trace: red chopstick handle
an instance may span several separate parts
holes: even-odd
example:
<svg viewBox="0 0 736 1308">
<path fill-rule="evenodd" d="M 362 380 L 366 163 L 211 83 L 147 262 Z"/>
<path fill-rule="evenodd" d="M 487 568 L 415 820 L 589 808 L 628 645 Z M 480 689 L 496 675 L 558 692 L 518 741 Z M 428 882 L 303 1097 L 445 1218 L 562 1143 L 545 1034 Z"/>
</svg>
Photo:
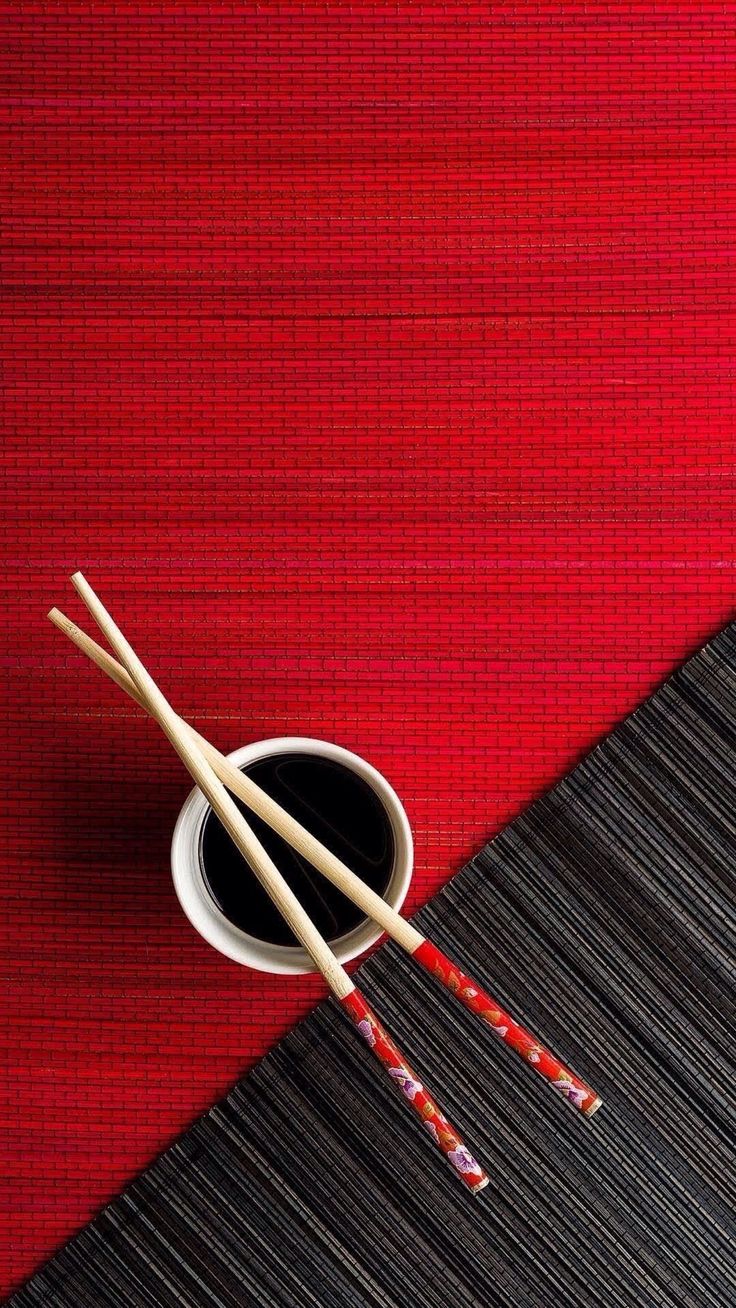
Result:
<svg viewBox="0 0 736 1308">
<path fill-rule="evenodd" d="M 484 1019 L 501 1039 L 521 1056 L 577 1109 L 587 1116 L 591 1116 L 602 1103 L 599 1096 L 507 1013 L 500 1006 L 479 984 L 465 974 L 430 941 L 424 940 L 412 956 L 427 970 L 436 977 L 469 1009 Z"/>
<path fill-rule="evenodd" d="M 489 1179 L 440 1110 L 432 1097 L 418 1080 L 390 1036 L 374 1014 L 361 992 L 356 988 L 339 1001 L 374 1054 L 387 1069 L 397 1088 L 401 1090 L 407 1101 L 420 1118 L 425 1129 L 441 1150 L 464 1183 L 472 1191 L 479 1191 L 487 1185 Z"/>
</svg>

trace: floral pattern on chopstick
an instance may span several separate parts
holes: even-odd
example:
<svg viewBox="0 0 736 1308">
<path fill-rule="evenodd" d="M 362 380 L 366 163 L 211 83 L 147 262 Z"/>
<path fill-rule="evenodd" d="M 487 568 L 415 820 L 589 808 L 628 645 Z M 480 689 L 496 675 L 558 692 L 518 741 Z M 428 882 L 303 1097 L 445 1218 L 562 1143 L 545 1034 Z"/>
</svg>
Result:
<svg viewBox="0 0 736 1308">
<path fill-rule="evenodd" d="M 412 956 L 432 974 L 471 1011 L 480 1016 L 503 1042 L 519 1054 L 567 1100 L 584 1114 L 589 1115 L 599 1106 L 600 1100 L 596 1093 L 576 1076 L 534 1037 L 511 1018 L 481 986 L 465 974 L 431 942 L 424 940 Z"/>
<path fill-rule="evenodd" d="M 340 1001 L 366 1043 L 386 1068 L 391 1079 L 420 1118 L 425 1129 L 467 1186 L 473 1191 L 487 1185 L 488 1178 L 426 1089 L 406 1062 L 395 1043 L 370 1008 L 360 991 L 355 989 Z"/>
</svg>

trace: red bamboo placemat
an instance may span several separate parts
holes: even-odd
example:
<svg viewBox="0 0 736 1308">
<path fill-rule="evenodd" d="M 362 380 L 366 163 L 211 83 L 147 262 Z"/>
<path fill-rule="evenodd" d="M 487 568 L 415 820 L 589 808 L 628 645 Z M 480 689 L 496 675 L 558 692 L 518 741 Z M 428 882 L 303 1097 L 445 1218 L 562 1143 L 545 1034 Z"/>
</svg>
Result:
<svg viewBox="0 0 736 1308">
<path fill-rule="evenodd" d="M 82 566 L 180 708 L 227 749 L 259 736 L 298 731 L 340 741 L 384 769 L 405 800 L 417 839 L 416 906 L 654 686 L 679 659 L 733 615 L 734 265 L 729 243 L 734 213 L 735 5 L 195 4 L 4 4 L 4 150 L 7 197 L 3 524 L 7 707 L 3 727 L 4 1104 L 2 1286 L 16 1284 L 267 1049 L 322 993 L 314 980 L 285 983 L 238 970 L 199 942 L 176 907 L 166 870 L 169 833 L 188 784 L 165 741 L 44 622 L 52 601 L 79 615 L 64 578 Z"/>
</svg>

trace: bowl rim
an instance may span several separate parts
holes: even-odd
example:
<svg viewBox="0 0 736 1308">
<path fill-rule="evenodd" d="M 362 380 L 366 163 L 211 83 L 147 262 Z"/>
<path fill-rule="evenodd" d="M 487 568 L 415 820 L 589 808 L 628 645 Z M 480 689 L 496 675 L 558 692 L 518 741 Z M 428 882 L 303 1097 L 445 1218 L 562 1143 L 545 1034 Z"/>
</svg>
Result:
<svg viewBox="0 0 736 1308">
<path fill-rule="evenodd" d="M 228 920 L 214 902 L 204 881 L 199 854 L 201 830 L 210 804 L 196 786 L 186 798 L 175 824 L 171 845 L 171 868 L 175 891 L 181 907 L 195 930 L 212 946 L 235 962 L 266 973 L 295 975 L 315 972 L 314 965 L 303 947 L 273 945 L 248 934 Z M 381 800 L 389 818 L 394 838 L 394 864 L 384 898 L 399 912 L 409 890 L 413 868 L 413 842 L 409 821 L 399 797 L 383 775 L 359 755 L 331 742 L 312 737 L 284 736 L 256 741 L 232 751 L 226 757 L 238 767 L 267 756 L 293 752 L 312 753 L 347 766 L 369 784 Z M 329 943 L 339 962 L 344 964 L 359 956 L 379 940 L 383 933 L 379 925 L 367 918 L 349 932 Z"/>
</svg>

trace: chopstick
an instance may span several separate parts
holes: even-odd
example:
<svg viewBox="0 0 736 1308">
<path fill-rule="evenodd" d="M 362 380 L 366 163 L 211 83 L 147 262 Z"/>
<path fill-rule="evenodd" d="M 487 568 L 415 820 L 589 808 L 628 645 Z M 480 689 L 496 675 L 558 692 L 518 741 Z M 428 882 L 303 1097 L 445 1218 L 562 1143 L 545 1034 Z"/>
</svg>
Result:
<svg viewBox="0 0 736 1308">
<path fill-rule="evenodd" d="M 180 719 L 85 578 L 78 572 L 72 578 L 73 584 L 121 662 L 138 692 L 135 697 L 157 722 L 209 802 L 220 821 L 325 980 L 329 988 L 392 1079 L 465 1185 L 473 1192 L 483 1189 L 489 1180 L 426 1089 L 420 1083 L 395 1044 L 335 956 L 257 838 L 214 771 L 197 739 Z"/>
<path fill-rule="evenodd" d="M 180 717 L 179 722 L 194 739 L 224 785 L 356 904 L 471 1011 L 480 1017 L 504 1043 L 518 1054 L 572 1106 L 590 1118 L 601 1105 L 602 1099 L 594 1091 L 521 1025 L 513 1019 L 491 995 L 397 912 L 292 816 Z M 84 653 L 122 689 L 145 709 L 146 703 L 130 675 L 108 652 L 57 609 L 52 609 L 48 617 Z"/>
</svg>

